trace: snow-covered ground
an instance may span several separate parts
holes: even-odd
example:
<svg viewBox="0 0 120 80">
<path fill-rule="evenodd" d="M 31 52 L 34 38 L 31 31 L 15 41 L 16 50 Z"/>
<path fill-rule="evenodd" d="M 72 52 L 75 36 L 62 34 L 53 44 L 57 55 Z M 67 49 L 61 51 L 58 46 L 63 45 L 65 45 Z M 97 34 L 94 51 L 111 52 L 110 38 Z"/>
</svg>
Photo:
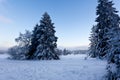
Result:
<svg viewBox="0 0 120 80">
<path fill-rule="evenodd" d="M 104 75 L 106 71 L 105 70 L 106 65 L 106 61 L 104 61 L 93 59 L 88 59 L 86 60 L 84 59 L 86 55 L 69 55 L 67 56 L 61 56 L 61 60 L 51 61 L 18 61 L 10 60 L 0 59 L 0 80 L 101 80 L 101 79 Z"/>
<path fill-rule="evenodd" d="M 9 55 L 5 53 L 4 54 L 0 54 L 0 59 L 5 59 L 9 57 Z"/>
</svg>

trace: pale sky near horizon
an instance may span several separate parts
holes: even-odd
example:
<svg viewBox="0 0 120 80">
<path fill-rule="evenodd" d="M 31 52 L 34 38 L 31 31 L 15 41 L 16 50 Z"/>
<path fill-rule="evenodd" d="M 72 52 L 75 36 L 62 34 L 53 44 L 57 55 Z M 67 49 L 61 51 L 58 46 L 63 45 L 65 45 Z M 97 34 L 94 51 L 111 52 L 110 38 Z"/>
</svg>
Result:
<svg viewBox="0 0 120 80">
<path fill-rule="evenodd" d="M 58 37 L 58 46 L 70 47 L 83 46 L 87 46 L 89 45 L 89 41 L 90 33 L 92 26 L 93 25 L 95 24 L 96 12 L 97 0 L 0 0 L 0 47 L 9 47 L 15 45 L 15 43 L 14 39 L 19 36 L 19 32 L 25 33 L 25 29 L 32 31 L 35 25 L 38 23 L 42 16 L 44 12 L 48 12 L 48 13 L 51 17 L 53 23 L 55 23 L 56 36 Z M 114 3 L 117 10 L 120 11 L 120 0 L 113 0 Z M 120 13 L 119 14 L 120 16 Z"/>
</svg>

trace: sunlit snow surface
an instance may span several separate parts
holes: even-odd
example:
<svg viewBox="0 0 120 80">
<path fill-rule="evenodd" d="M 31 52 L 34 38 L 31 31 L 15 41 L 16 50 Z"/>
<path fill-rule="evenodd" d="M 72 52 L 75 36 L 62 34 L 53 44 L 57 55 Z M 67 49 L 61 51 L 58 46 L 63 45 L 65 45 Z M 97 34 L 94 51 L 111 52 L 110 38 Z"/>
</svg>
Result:
<svg viewBox="0 0 120 80">
<path fill-rule="evenodd" d="M 61 56 L 61 60 L 41 61 L 20 61 L 10 60 L 0 59 L 0 80 L 101 80 L 105 73 L 106 61 L 103 61 L 95 59 L 90 59 L 90 58 L 86 60 L 84 58 L 87 56 L 85 55 L 69 55 L 67 56 Z"/>
</svg>

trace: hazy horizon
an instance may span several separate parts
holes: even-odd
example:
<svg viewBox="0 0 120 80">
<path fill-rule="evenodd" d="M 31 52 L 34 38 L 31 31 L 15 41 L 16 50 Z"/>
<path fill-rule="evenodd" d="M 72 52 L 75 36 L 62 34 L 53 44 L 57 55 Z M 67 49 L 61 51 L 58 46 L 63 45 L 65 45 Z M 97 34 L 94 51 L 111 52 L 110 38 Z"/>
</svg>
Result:
<svg viewBox="0 0 120 80">
<path fill-rule="evenodd" d="M 73 46 L 73 47 L 59 46 L 57 48 L 63 50 L 63 49 L 67 49 L 67 50 L 88 50 L 89 46 Z M 0 51 L 5 51 L 8 50 L 10 47 L 2 47 L 0 46 Z M 11 47 L 12 47 L 12 46 Z"/>
</svg>

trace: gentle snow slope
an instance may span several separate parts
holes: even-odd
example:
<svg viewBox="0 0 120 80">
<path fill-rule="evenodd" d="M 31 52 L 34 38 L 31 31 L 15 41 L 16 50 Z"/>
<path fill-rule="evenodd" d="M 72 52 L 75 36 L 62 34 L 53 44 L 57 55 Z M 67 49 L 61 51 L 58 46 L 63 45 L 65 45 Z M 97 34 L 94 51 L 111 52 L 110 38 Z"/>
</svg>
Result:
<svg viewBox="0 0 120 80">
<path fill-rule="evenodd" d="M 1 59 L 0 62 L 0 80 L 99 80 L 104 76 L 105 72 L 106 63 L 107 62 L 94 59 L 90 59 L 84 60 L 85 55 L 80 55 L 72 56 L 74 55 L 71 55 L 67 56 L 63 56 L 62 55 L 61 60 L 53 61 L 19 61 L 9 60 L 5 60 Z"/>
</svg>

